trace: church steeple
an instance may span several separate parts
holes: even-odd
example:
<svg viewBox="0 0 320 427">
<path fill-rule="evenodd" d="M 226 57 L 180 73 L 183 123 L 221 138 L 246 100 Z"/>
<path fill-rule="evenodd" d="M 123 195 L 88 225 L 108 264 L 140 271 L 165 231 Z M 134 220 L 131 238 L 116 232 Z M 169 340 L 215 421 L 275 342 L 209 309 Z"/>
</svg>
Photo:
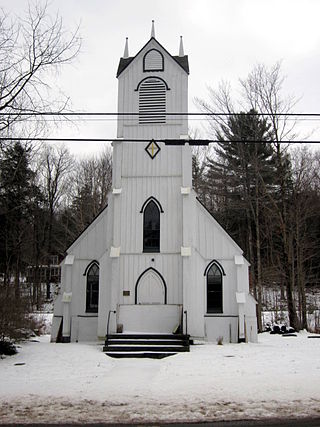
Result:
<svg viewBox="0 0 320 427">
<path fill-rule="evenodd" d="M 181 135 L 187 135 L 188 131 L 187 116 L 179 116 L 179 112 L 187 112 L 187 83 L 189 71 L 188 62 L 188 57 L 184 52 L 182 39 L 180 39 L 180 48 L 176 55 L 171 55 L 159 42 L 155 37 L 155 21 L 152 19 L 151 37 L 134 57 L 129 51 L 127 38 L 124 54 L 120 59 L 117 74 L 119 81 L 118 111 L 122 113 L 130 111 L 136 113 L 132 117 L 125 115 L 118 120 L 118 129 L 117 134 L 119 138 L 146 138 L 155 139 L 168 138 L 179 139 Z M 169 117 L 169 113 L 173 111 L 177 112 L 177 117 Z"/>
<path fill-rule="evenodd" d="M 180 36 L 180 40 L 179 53 L 179 57 L 183 57 L 184 56 L 184 52 L 183 41 L 182 36 Z"/>
<path fill-rule="evenodd" d="M 126 41 L 125 46 L 123 58 L 128 58 L 129 56 L 128 41 L 128 37 L 126 37 Z"/>
<path fill-rule="evenodd" d="M 151 38 L 155 38 L 155 29 L 154 20 L 152 20 L 151 34 Z"/>
</svg>

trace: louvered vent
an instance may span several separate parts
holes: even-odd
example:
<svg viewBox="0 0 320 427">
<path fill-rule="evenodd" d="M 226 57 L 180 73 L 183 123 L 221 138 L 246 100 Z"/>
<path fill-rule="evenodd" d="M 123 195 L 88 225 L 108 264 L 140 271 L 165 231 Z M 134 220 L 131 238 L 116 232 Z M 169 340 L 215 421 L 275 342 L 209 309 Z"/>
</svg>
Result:
<svg viewBox="0 0 320 427">
<path fill-rule="evenodd" d="M 163 71 L 164 69 L 164 62 L 163 55 L 158 51 L 154 49 L 152 49 L 145 54 L 143 64 L 144 71 Z"/>
<path fill-rule="evenodd" d="M 161 80 L 156 78 L 148 78 L 142 82 L 139 88 L 139 124 L 157 124 L 166 122 L 166 87 L 165 83 Z"/>
</svg>

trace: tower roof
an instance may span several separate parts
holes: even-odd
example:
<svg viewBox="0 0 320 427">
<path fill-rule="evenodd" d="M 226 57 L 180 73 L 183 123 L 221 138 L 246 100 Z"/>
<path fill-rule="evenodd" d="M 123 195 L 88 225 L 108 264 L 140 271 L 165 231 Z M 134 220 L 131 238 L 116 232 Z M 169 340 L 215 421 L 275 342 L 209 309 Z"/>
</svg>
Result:
<svg viewBox="0 0 320 427">
<path fill-rule="evenodd" d="M 135 56 L 131 57 L 124 58 L 124 57 L 120 58 L 120 61 L 118 67 L 117 73 L 117 77 L 118 77 L 140 53 L 150 42 L 152 40 L 156 41 L 160 48 L 164 50 L 187 74 L 189 74 L 189 70 L 188 55 L 178 56 L 174 56 L 169 53 L 154 37 L 151 37 L 149 41 L 145 44 Z"/>
</svg>

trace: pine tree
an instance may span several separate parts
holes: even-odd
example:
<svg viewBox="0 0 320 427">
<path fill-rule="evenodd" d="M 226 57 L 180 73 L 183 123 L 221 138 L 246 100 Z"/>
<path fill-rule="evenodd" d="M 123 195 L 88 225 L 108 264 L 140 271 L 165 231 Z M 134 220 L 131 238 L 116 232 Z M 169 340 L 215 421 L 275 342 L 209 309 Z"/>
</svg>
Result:
<svg viewBox="0 0 320 427">
<path fill-rule="evenodd" d="M 263 274 L 262 267 L 262 242 L 263 234 L 261 228 L 264 221 L 264 208 L 267 201 L 266 192 L 270 190 L 274 175 L 274 167 L 273 152 L 271 144 L 272 134 L 267 120 L 259 117 L 253 109 L 246 113 L 242 113 L 231 116 L 225 124 L 221 124 L 217 132 L 217 138 L 219 142 L 216 147 L 216 158 L 208 161 L 208 171 L 207 178 L 212 192 L 219 197 L 217 205 L 219 219 L 244 250 L 251 264 L 251 282 L 254 294 L 258 302 L 259 315 L 261 311 Z M 259 330 L 263 327 L 259 321 Z"/>
<path fill-rule="evenodd" d="M 29 160 L 29 154 L 25 148 L 17 141 L 13 146 L 8 146 L 5 151 L 1 160 L 0 191 L 0 220 L 3 226 L 1 229 L 1 251 L 3 255 L 1 268 L 4 273 L 5 279 L 5 283 L 10 281 L 13 275 L 15 278 L 15 284 L 16 296 L 19 297 L 20 274 L 23 268 L 23 251 L 24 239 L 27 232 L 27 228 L 30 223 L 30 211 L 31 201 L 33 200 L 34 186 L 33 182 L 35 175 L 30 167 Z"/>
<path fill-rule="evenodd" d="M 32 227 L 33 210 L 34 200 L 37 195 L 37 188 L 34 184 L 35 175 L 30 166 L 29 152 L 18 142 L 13 145 L 8 145 L 0 160 L 0 245 L 1 258 L 0 263 L 0 270 L 4 278 L 3 282 L 0 286 L 0 340 L 6 337 L 17 338 L 21 332 L 21 328 L 25 328 L 28 323 L 28 312 L 30 308 L 29 301 L 21 291 L 21 280 L 24 273 L 30 251 L 30 234 Z"/>
</svg>

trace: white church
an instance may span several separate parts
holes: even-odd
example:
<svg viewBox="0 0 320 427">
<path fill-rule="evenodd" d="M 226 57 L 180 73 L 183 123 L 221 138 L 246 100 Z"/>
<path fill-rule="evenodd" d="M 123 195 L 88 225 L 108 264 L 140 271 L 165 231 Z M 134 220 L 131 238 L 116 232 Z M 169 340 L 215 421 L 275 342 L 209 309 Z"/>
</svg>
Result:
<svg viewBox="0 0 320 427">
<path fill-rule="evenodd" d="M 179 56 L 173 56 L 156 40 L 153 23 L 151 37 L 135 56 L 128 56 L 128 40 L 118 68 L 118 113 L 117 137 L 113 143 L 113 166 L 112 189 L 105 208 L 70 246 L 62 263 L 61 288 L 54 305 L 52 341 L 72 342 L 105 340 L 106 334 L 138 333 L 143 334 L 185 334 L 192 338 L 215 342 L 221 336 L 224 343 L 257 342 L 256 302 L 249 292 L 249 264 L 243 256 L 242 250 L 199 201 L 192 187 L 192 147 L 188 140 L 188 118 L 185 114 L 188 110 L 188 57 L 184 52 L 181 37 Z"/>
</svg>

